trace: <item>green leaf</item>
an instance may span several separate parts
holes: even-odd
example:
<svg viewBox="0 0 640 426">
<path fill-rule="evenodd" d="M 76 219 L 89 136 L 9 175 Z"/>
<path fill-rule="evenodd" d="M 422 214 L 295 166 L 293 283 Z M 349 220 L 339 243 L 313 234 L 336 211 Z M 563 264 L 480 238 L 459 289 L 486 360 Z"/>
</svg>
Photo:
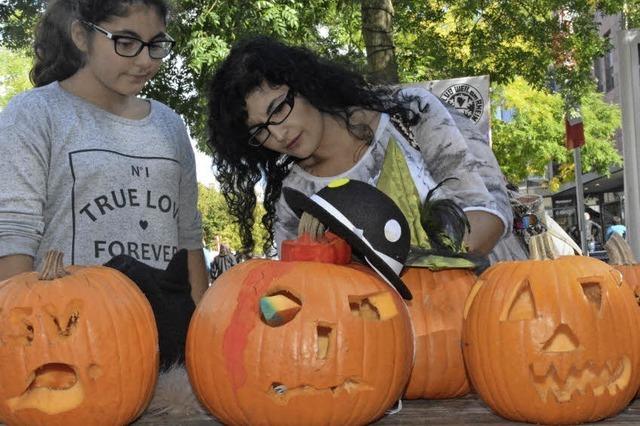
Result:
<svg viewBox="0 0 640 426">
<path fill-rule="evenodd" d="M 411 233 L 411 245 L 426 248 L 430 247 L 427 235 L 420 222 L 420 212 L 419 207 L 421 203 L 420 197 L 410 172 L 404 156 L 395 139 L 391 138 L 388 143 L 382 168 L 376 187 L 391 197 L 398 206 L 408 221 Z"/>
<path fill-rule="evenodd" d="M 420 222 L 420 210 L 421 200 L 402 151 L 395 139 L 391 138 L 388 144 L 380 176 L 376 185 L 378 189 L 386 193 L 398 206 L 408 221 L 411 234 L 411 247 L 414 254 L 431 247 L 426 233 Z M 473 268 L 477 265 L 465 258 L 428 255 L 410 255 L 410 259 L 407 263 L 408 266 L 417 267 L 426 267 L 434 270 L 454 268 Z"/>
</svg>

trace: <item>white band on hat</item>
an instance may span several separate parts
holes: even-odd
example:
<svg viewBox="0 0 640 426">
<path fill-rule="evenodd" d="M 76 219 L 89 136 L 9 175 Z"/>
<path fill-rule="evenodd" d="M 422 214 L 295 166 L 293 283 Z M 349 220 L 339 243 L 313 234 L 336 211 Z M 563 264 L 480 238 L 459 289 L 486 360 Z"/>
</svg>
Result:
<svg viewBox="0 0 640 426">
<path fill-rule="evenodd" d="M 375 249 L 367 239 L 365 238 L 363 230 L 357 227 L 345 216 L 330 203 L 316 194 L 312 194 L 309 198 L 346 226 L 356 235 L 386 264 L 398 275 L 399 275 L 402 270 L 404 265 L 391 257 Z"/>
</svg>

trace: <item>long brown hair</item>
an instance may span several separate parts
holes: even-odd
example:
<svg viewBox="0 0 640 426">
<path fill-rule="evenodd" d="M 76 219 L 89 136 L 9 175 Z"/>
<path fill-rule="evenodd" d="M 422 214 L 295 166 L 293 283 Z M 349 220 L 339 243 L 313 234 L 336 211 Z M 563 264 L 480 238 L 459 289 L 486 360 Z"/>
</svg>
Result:
<svg viewBox="0 0 640 426">
<path fill-rule="evenodd" d="M 84 55 L 75 45 L 71 37 L 71 26 L 74 21 L 79 20 L 95 23 L 107 21 L 113 17 L 126 17 L 132 5 L 141 4 L 154 7 L 166 23 L 169 13 L 169 3 L 164 0 L 52 0 L 36 27 L 34 47 L 36 60 L 30 72 L 31 81 L 37 87 L 43 86 L 55 81 L 61 81 L 71 76 L 83 66 L 85 61 Z"/>
</svg>

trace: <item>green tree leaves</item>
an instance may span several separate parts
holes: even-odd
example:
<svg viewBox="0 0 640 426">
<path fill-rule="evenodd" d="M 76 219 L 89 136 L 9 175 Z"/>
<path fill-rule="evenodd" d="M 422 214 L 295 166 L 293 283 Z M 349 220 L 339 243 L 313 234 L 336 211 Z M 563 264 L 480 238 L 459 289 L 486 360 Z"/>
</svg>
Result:
<svg viewBox="0 0 640 426">
<path fill-rule="evenodd" d="M 533 88 L 521 78 L 516 78 L 512 83 L 498 87 L 493 91 L 492 100 L 493 106 L 512 113 L 512 119 L 507 122 L 495 119 L 492 122 L 493 150 L 503 171 L 508 179 L 513 182 L 521 181 L 529 176 L 542 175 L 551 161 L 557 162 L 566 173 L 549 184 L 553 187 L 557 187 L 561 180 L 567 180 L 573 177 L 567 170 L 572 170 L 573 162 L 571 154 L 565 147 L 565 134 L 563 108 L 563 100 L 560 94 L 552 94 Z M 586 142 L 583 148 L 583 172 L 595 171 L 607 175 L 611 166 L 621 165 L 621 158 L 614 147 L 614 135 L 620 124 L 619 106 L 607 104 L 602 98 L 601 94 L 592 89 L 584 96 L 581 111 L 583 116 Z"/>
<path fill-rule="evenodd" d="M 4 107 L 13 96 L 32 87 L 28 74 L 32 63 L 31 57 L 25 52 L 21 50 L 10 50 L 0 46 L 0 110 Z"/>
<path fill-rule="evenodd" d="M 242 247 L 237 224 L 233 222 L 233 218 L 229 215 L 226 203 L 222 194 L 212 187 L 207 187 L 199 183 L 198 188 L 199 193 L 198 208 L 201 214 L 204 233 L 204 238 L 208 246 L 212 247 L 216 236 L 220 236 L 221 240 L 236 250 Z M 266 231 L 258 224 L 260 220 L 256 219 L 253 235 L 255 243 L 256 254 L 260 254 L 266 237 Z M 260 218 L 265 213 L 262 206 L 259 202 L 256 210 L 255 217 Z"/>
<path fill-rule="evenodd" d="M 609 125 L 619 119 L 609 109 L 598 107 L 597 94 L 593 93 L 591 71 L 593 59 L 603 54 L 610 44 L 598 34 L 597 11 L 607 14 L 623 13 L 630 27 L 640 25 L 640 0 L 393 0 L 393 39 L 400 81 L 404 83 L 463 76 L 489 74 L 492 82 L 503 85 L 513 82 L 513 89 L 506 89 L 506 102 L 518 103 L 516 96 L 531 102 L 517 105 L 519 113 L 513 123 L 506 124 L 492 121 L 496 152 L 506 173 L 513 179 L 539 173 L 551 158 L 569 165 L 569 154 L 563 147 L 562 113 L 567 105 L 582 103 L 588 142 L 583 151 L 584 169 L 603 171 L 620 160 L 607 138 L 613 135 Z M 161 72 L 145 90 L 145 94 L 168 104 L 184 116 L 201 150 L 206 151 L 207 82 L 234 42 L 251 34 L 269 34 L 294 43 L 304 45 L 338 61 L 351 63 L 361 70 L 366 70 L 366 53 L 362 30 L 362 0 L 176 0 L 169 31 L 177 40 L 177 54 L 166 61 Z M 31 31 L 46 2 L 42 0 L 13 0 L 0 3 L 0 43 L 10 47 L 28 47 L 31 43 Z M 571 26 L 560 26 L 557 12 L 565 10 L 572 16 Z M 560 97 L 547 95 L 551 86 L 560 91 Z M 539 113 L 527 112 L 539 101 Z M 516 88 L 523 90 L 518 95 L 507 95 Z"/>
</svg>

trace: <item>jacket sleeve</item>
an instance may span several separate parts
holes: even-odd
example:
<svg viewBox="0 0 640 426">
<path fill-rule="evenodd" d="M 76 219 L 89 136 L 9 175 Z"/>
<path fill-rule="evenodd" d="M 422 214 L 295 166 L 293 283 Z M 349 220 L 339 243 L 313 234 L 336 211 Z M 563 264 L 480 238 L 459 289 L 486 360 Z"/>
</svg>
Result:
<svg viewBox="0 0 640 426">
<path fill-rule="evenodd" d="M 489 143 L 488 137 L 478 130 L 478 129 L 469 119 L 452 108 L 447 107 L 456 125 L 460 131 L 466 142 L 468 147 L 468 155 L 481 178 L 485 186 L 493 198 L 497 211 L 506 219 L 507 225 L 506 232 L 512 232 L 513 216 L 512 209 L 507 189 L 507 181 L 501 170 L 496 158 Z"/>
<path fill-rule="evenodd" d="M 415 139 L 420 148 L 422 155 L 435 182 L 437 183 L 449 177 L 456 177 L 442 186 L 435 195 L 436 198 L 450 198 L 466 211 L 485 211 L 500 218 L 504 225 L 506 235 L 511 229 L 512 216 L 506 193 L 506 183 L 488 144 L 483 141 L 481 136 L 461 120 L 469 120 L 459 115 L 456 121 L 443 103 L 429 92 L 423 91 L 418 106 L 421 112 L 421 119 L 414 128 Z"/>
</svg>

